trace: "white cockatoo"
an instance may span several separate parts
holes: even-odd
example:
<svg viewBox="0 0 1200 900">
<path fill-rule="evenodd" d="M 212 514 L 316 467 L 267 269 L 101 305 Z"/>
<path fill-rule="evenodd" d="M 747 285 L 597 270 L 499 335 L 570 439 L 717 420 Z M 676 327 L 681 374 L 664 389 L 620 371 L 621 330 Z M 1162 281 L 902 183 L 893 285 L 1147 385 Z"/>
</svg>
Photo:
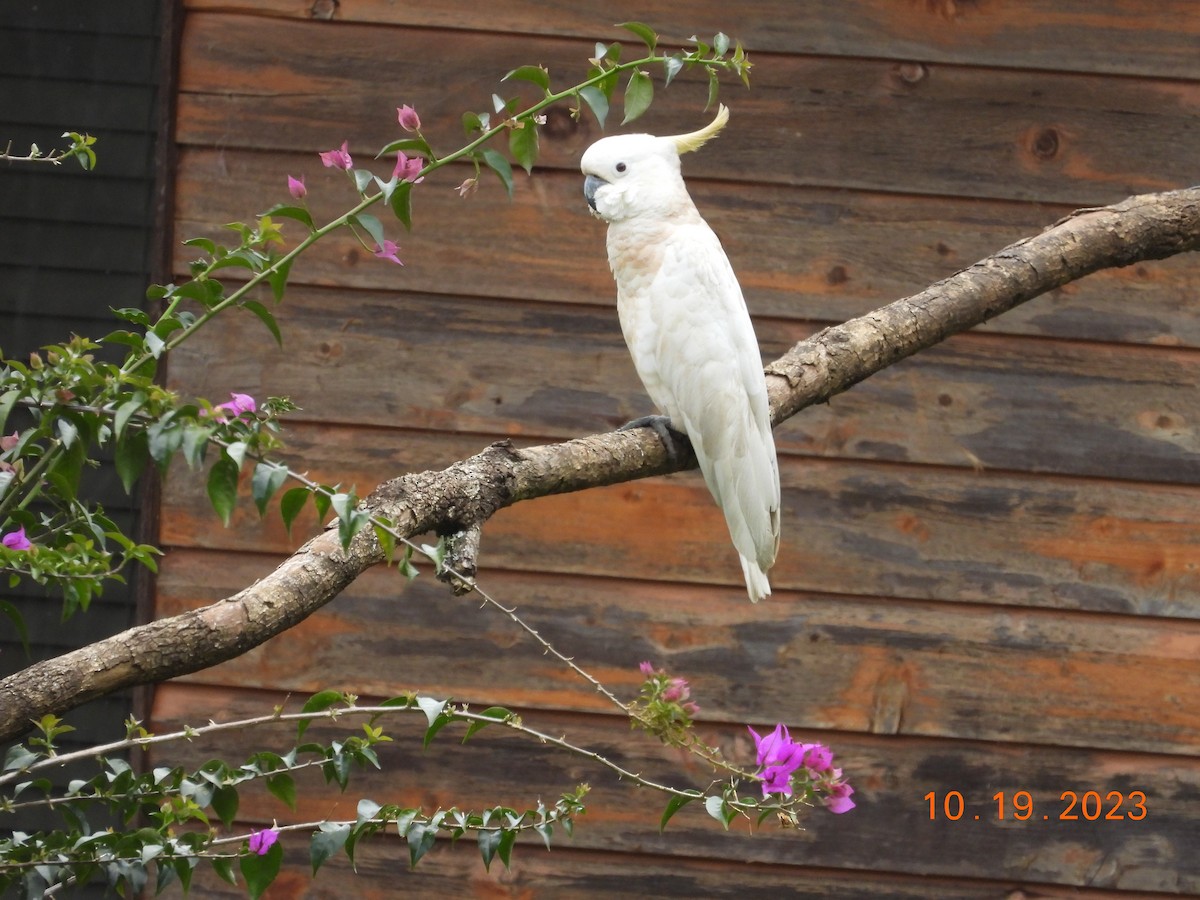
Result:
<svg viewBox="0 0 1200 900">
<path fill-rule="evenodd" d="M 709 490 L 724 513 L 734 546 L 740 554 L 749 596 L 754 603 L 771 593 L 767 575 L 778 551 L 781 499 L 779 477 L 760 350 L 738 281 L 717 236 L 698 213 L 681 176 L 680 154 L 697 149 L 718 133 L 728 120 L 728 110 L 721 105 L 713 122 L 700 131 L 678 136 L 635 134 L 606 137 L 592 144 L 581 157 L 585 197 L 594 214 L 608 223 L 607 244 L 609 263 L 617 285 L 618 312 L 624 337 L 646 391 L 674 429 L 688 435 Z M 661 419 L 646 418 L 629 424 L 653 426 L 672 448 Z"/>
</svg>

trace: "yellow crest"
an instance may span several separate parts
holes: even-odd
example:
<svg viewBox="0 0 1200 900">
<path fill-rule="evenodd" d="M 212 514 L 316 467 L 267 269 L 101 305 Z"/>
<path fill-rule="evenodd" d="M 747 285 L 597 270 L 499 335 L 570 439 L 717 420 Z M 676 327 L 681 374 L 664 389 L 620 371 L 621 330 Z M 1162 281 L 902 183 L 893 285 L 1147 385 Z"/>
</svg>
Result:
<svg viewBox="0 0 1200 900">
<path fill-rule="evenodd" d="M 729 117 L 729 112 L 725 104 L 720 104 L 716 116 L 712 122 L 702 129 L 691 133 L 669 137 L 680 154 L 697 150 L 720 132 L 727 122 Z"/>
</svg>

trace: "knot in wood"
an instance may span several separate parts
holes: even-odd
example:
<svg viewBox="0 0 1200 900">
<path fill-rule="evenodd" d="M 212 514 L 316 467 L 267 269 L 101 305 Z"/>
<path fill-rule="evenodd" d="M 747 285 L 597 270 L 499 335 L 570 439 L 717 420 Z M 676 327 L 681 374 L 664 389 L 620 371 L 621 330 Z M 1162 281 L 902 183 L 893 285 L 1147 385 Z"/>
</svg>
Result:
<svg viewBox="0 0 1200 900">
<path fill-rule="evenodd" d="M 892 70 L 894 79 L 904 85 L 913 86 L 925 80 L 928 76 L 928 67 L 921 63 L 911 62 L 895 65 Z"/>
<path fill-rule="evenodd" d="M 1056 157 L 1060 149 L 1060 139 L 1057 130 L 1051 126 L 1042 129 L 1034 135 L 1030 148 L 1031 152 L 1036 158 L 1047 161 Z"/>
</svg>

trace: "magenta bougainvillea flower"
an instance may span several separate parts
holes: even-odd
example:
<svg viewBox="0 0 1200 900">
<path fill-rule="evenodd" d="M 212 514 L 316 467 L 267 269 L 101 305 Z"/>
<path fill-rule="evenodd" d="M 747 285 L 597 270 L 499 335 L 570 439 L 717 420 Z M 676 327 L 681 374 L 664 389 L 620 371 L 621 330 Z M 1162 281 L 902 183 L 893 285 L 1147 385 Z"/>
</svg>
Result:
<svg viewBox="0 0 1200 900">
<path fill-rule="evenodd" d="M 398 118 L 399 123 L 406 131 L 413 132 L 419 131 L 421 124 L 419 117 L 415 110 L 410 105 L 404 105 L 397 108 Z"/>
<path fill-rule="evenodd" d="M 397 254 L 399 247 L 394 241 L 385 239 L 381 246 L 377 245 L 374 255 L 379 258 L 391 261 L 402 266 L 405 264 L 399 258 Z"/>
<path fill-rule="evenodd" d="M 307 192 L 303 175 L 298 179 L 289 175 L 287 178 L 288 190 L 290 194 L 294 199 L 301 200 L 306 196 Z"/>
<path fill-rule="evenodd" d="M 842 814 L 849 811 L 855 807 L 856 803 L 849 796 L 854 793 L 853 787 L 844 780 L 831 785 L 828 794 L 821 800 L 828 810 L 836 814 Z M 838 770 L 840 778 L 840 770 Z"/>
<path fill-rule="evenodd" d="M 348 141 L 344 141 L 339 149 L 322 152 L 319 155 L 325 167 L 336 167 L 347 171 L 353 167 L 353 161 L 348 149 Z"/>
<path fill-rule="evenodd" d="M 246 413 L 255 413 L 257 410 L 257 405 L 255 400 L 251 395 L 242 393 L 231 392 L 231 400 L 221 404 L 214 408 L 227 411 L 229 415 L 236 417 Z"/>
<path fill-rule="evenodd" d="M 16 531 L 5 534 L 0 541 L 3 546 L 11 550 L 22 551 L 26 551 L 32 548 L 32 544 L 27 537 L 23 526 Z"/>
<path fill-rule="evenodd" d="M 656 671 L 652 662 L 648 660 L 640 663 L 639 666 L 639 670 L 643 675 L 648 677 L 654 675 Z"/>
<path fill-rule="evenodd" d="M 255 413 L 257 409 L 256 401 L 250 394 L 231 392 L 231 400 L 214 406 L 212 414 L 218 421 L 224 422 L 231 418 L 236 418 L 246 413 Z M 208 415 L 207 410 L 201 409 L 200 416 Z"/>
<path fill-rule="evenodd" d="M 403 181 L 409 181 L 415 184 L 425 180 L 418 175 L 424 166 L 424 160 L 419 157 L 409 158 L 400 150 L 397 154 L 397 159 L 393 174 L 393 178 Z"/>
<path fill-rule="evenodd" d="M 266 855 L 272 846 L 278 841 L 279 833 L 275 828 L 269 828 L 261 831 L 255 831 L 251 833 L 248 840 L 249 850 L 254 853 L 261 856 Z"/>
<path fill-rule="evenodd" d="M 822 795 L 821 801 L 831 812 L 839 814 L 847 812 L 857 806 L 850 796 L 855 791 L 846 781 L 840 768 L 834 768 L 832 750 L 819 743 L 796 743 L 781 722 L 770 734 L 763 736 L 748 728 L 756 744 L 758 766 L 762 767 L 761 775 L 764 798 L 773 793 L 791 796 L 794 789 L 793 776 L 803 768 L 802 781 L 811 784 L 813 791 Z"/>
</svg>

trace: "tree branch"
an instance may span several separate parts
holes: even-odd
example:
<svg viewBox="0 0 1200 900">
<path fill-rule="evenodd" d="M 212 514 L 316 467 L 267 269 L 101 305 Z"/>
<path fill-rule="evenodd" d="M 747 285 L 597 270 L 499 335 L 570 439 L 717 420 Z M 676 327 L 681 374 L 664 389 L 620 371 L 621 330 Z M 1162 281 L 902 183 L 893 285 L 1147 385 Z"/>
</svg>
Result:
<svg viewBox="0 0 1200 900">
<path fill-rule="evenodd" d="M 1048 291 L 1098 270 L 1200 249 L 1200 187 L 1132 197 L 1114 206 L 1078 211 L 1038 235 L 1020 241 L 913 296 L 812 336 L 766 367 L 773 419 L 776 425 L 806 407 L 824 401 L 886 367 Z M 313 538 L 264 579 L 233 596 L 203 608 L 141 626 L 30 667 L 0 681 L 0 741 L 9 741 L 28 729 L 30 720 L 49 713 L 59 714 L 89 700 L 129 686 L 151 683 L 200 670 L 237 656 L 293 626 L 336 597 L 364 570 L 382 561 L 383 553 L 371 529 L 359 533 L 344 553 L 333 528 Z M 617 483 L 694 467 L 692 457 L 671 462 L 658 438 L 645 428 L 597 435 L 518 451 L 503 441 L 442 471 L 411 474 L 383 483 L 363 504 L 394 522 L 398 532 L 410 536 L 432 531 L 448 536 L 477 529 L 497 510 L 523 500 Z"/>
</svg>

